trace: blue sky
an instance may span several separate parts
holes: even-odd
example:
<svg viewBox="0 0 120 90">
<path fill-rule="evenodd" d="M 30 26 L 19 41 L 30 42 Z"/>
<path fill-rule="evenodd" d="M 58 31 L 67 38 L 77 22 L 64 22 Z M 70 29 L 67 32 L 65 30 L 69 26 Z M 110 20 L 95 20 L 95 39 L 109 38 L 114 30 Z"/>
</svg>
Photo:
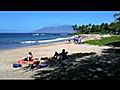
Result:
<svg viewBox="0 0 120 90">
<path fill-rule="evenodd" d="M 105 23 L 110 23 L 115 20 L 114 19 L 113 14 L 119 12 L 117 11 L 0 11 L 0 33 L 3 32 L 17 32 L 19 33 L 31 32 L 44 27 L 54 26 L 63 25 L 72 25 L 76 24 L 81 25 L 85 24 L 85 25 L 90 23 L 93 24 L 101 24 L 102 22 Z"/>
</svg>

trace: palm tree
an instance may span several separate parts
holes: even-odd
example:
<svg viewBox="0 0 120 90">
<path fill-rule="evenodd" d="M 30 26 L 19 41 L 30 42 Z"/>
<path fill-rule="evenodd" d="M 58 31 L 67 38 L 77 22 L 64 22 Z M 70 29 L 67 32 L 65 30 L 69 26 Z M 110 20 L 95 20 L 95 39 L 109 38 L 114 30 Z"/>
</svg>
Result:
<svg viewBox="0 0 120 90">
<path fill-rule="evenodd" d="M 88 26 L 91 27 L 91 23 L 90 22 Z"/>
<path fill-rule="evenodd" d="M 113 16 L 115 17 L 115 21 L 118 22 L 120 22 L 120 13 L 115 13 Z"/>
<path fill-rule="evenodd" d="M 73 30 L 76 31 L 77 24 L 73 25 L 72 26 Z"/>
<path fill-rule="evenodd" d="M 82 25 L 80 30 L 83 34 L 85 30 L 85 25 Z"/>
<path fill-rule="evenodd" d="M 94 32 L 95 30 L 95 25 L 93 23 L 91 30 L 91 32 Z"/>
<path fill-rule="evenodd" d="M 114 27 L 115 29 L 114 28 L 115 34 L 118 33 L 120 34 L 120 11 L 119 13 L 115 13 L 113 16 L 115 17 L 115 23 Z"/>
<path fill-rule="evenodd" d="M 72 26 L 72 27 L 75 32 L 79 32 L 79 26 L 76 24 Z"/>
<path fill-rule="evenodd" d="M 82 26 L 79 26 L 79 32 L 82 32 Z"/>
<path fill-rule="evenodd" d="M 100 29 L 103 30 L 104 28 L 104 23 L 103 23 L 100 25 Z"/>
</svg>

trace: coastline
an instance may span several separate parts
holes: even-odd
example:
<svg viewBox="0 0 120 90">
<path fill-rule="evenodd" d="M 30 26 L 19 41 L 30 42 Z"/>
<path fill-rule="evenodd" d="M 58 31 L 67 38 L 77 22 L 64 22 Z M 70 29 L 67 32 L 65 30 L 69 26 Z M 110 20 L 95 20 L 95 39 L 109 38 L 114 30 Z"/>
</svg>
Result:
<svg viewBox="0 0 120 90">
<path fill-rule="evenodd" d="M 4 49 L 0 49 L 0 51 L 15 50 L 16 49 L 29 48 L 41 46 L 47 46 L 51 45 L 58 44 L 65 42 L 66 41 L 56 41 L 58 42 L 54 42 L 43 44 L 36 45 L 26 46 L 13 48 Z"/>
<path fill-rule="evenodd" d="M 34 57 L 39 57 L 37 58 L 46 57 L 52 57 L 54 54 L 56 50 L 59 54 L 64 48 L 67 52 L 68 50 L 68 55 L 75 53 L 85 53 L 94 52 L 98 54 L 99 56 L 101 53 L 102 49 L 106 48 L 110 48 L 105 46 L 104 47 L 102 46 L 103 47 L 98 46 L 83 44 L 79 44 L 69 43 L 66 41 L 62 41 L 64 42 L 58 42 L 42 45 L 38 45 L 26 47 L 19 48 L 7 50 L 0 50 L 0 67 L 1 65 L 0 72 L 0 78 L 5 79 L 3 78 L 9 79 L 13 79 L 11 78 L 16 79 L 14 78 L 20 79 L 24 78 L 26 79 L 30 78 L 31 80 L 31 76 L 35 73 L 33 72 L 26 72 L 23 70 L 19 70 L 15 68 L 12 67 L 12 64 L 17 62 L 17 60 L 21 59 L 19 58 L 25 57 L 28 53 L 30 51 L 33 53 Z"/>
</svg>

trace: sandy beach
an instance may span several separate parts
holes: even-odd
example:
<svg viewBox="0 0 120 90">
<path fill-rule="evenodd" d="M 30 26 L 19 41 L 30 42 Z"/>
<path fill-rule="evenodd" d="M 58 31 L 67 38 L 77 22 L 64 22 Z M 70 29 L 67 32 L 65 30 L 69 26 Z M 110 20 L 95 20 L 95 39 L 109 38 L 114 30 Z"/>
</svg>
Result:
<svg viewBox="0 0 120 90">
<path fill-rule="evenodd" d="M 25 57 L 28 53 L 29 51 L 33 53 L 34 57 L 39 57 L 37 58 L 46 57 L 52 57 L 54 55 L 55 51 L 60 52 L 61 52 L 63 48 L 64 49 L 69 52 L 68 53 L 69 55 L 75 53 L 96 52 L 99 56 L 101 53 L 102 49 L 108 48 L 110 47 L 102 46 L 103 47 L 98 46 L 83 44 L 79 44 L 69 43 L 65 41 L 64 42 L 60 42 L 44 45 L 40 46 L 42 45 L 33 46 L 29 47 L 18 48 L 16 49 L 4 50 L 0 50 L 0 79 L 13 79 L 11 80 L 16 79 L 35 79 L 31 76 L 35 73 L 31 71 L 26 72 L 25 70 L 18 68 L 14 68 L 12 67 L 13 63 L 16 63 L 20 58 Z"/>
<path fill-rule="evenodd" d="M 27 47 L 15 49 L 7 50 L 0 50 L 0 78 L 3 79 L 34 79 L 30 77 L 35 73 L 33 72 L 25 72 L 25 71 L 21 69 L 20 71 L 19 68 L 14 68 L 12 67 L 13 63 L 14 63 L 18 62 L 16 61 L 25 56 L 26 56 L 29 51 L 33 52 L 34 56 L 39 58 L 44 57 L 51 57 L 53 56 L 55 51 L 60 52 L 63 48 L 67 50 L 69 53 L 68 52 L 69 55 L 73 53 L 81 53 L 79 52 L 83 53 L 88 52 L 86 53 L 91 52 L 95 52 L 99 55 L 101 54 L 101 50 L 105 48 L 109 48 L 107 47 L 102 47 L 90 45 L 81 44 L 81 45 L 76 44 L 72 43 L 62 42 L 58 42 L 60 43 L 55 43 L 42 46 L 37 46 Z"/>
</svg>

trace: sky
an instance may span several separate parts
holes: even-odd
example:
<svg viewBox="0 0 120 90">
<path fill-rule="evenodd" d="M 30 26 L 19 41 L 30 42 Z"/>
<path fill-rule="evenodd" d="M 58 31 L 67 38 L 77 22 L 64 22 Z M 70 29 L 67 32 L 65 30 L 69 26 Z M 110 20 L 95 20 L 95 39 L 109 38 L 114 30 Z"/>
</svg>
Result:
<svg viewBox="0 0 120 90">
<path fill-rule="evenodd" d="M 17 33 L 26 33 L 34 31 L 40 29 L 44 27 L 54 26 L 67 25 L 75 25 L 73 24 L 84 25 L 82 24 L 86 25 L 90 23 L 93 24 L 110 23 L 114 21 L 115 18 L 113 16 L 114 13 L 118 13 L 120 11 L 0 11 L 0 33 L 16 32 Z"/>
</svg>

